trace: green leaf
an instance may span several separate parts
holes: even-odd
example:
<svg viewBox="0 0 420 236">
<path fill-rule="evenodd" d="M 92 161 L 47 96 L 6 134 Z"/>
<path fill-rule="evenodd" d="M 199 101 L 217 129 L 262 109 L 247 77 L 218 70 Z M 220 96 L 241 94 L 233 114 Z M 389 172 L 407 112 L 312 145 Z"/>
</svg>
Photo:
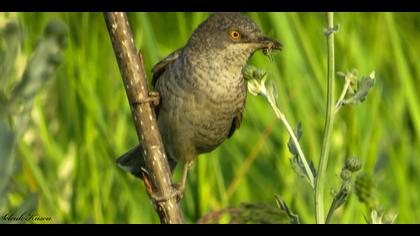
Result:
<svg viewBox="0 0 420 236">
<path fill-rule="evenodd" d="M 289 138 L 288 147 L 289 151 L 295 156 L 299 155 L 296 147 L 291 138 Z M 299 122 L 295 131 L 296 136 L 298 141 L 300 141 L 300 139 L 302 136 L 303 135 L 301 122 Z"/>
<path fill-rule="evenodd" d="M 291 166 L 294 171 L 298 176 L 302 177 L 306 177 L 306 173 L 304 164 L 303 163 L 299 157 L 298 151 L 290 136 L 288 143 L 288 147 L 289 151 L 293 156 L 290 160 Z M 303 135 L 301 122 L 299 122 L 296 128 L 295 132 L 297 140 L 299 141 L 302 136 Z M 309 160 L 309 167 L 314 177 L 316 176 L 316 169 L 312 161 L 313 160 Z"/>
<path fill-rule="evenodd" d="M 45 30 L 43 38 L 39 41 L 33 54 L 32 54 L 24 72 L 23 77 L 13 90 L 11 96 L 9 106 L 13 106 L 12 110 L 15 110 L 21 103 L 25 105 L 30 103 L 34 97 L 54 75 L 59 64 L 61 64 L 63 58 L 62 51 L 65 47 L 67 34 L 66 33 L 65 26 L 61 23 L 53 21 L 48 24 Z"/>
<path fill-rule="evenodd" d="M 65 46 L 67 31 L 64 25 L 54 21 L 49 23 L 45 29 L 44 36 L 38 43 L 33 54 L 32 54 L 24 72 L 23 77 L 13 89 L 9 98 L 0 90 L 0 164 L 0 193 L 4 192 L 9 181 L 14 161 L 14 150 L 16 145 L 16 141 L 26 132 L 30 117 L 29 113 L 33 103 L 34 98 L 45 85 L 45 83 L 53 77 L 59 64 L 62 62 L 62 50 Z M 16 23 L 10 23 L 1 31 L 2 43 L 4 38 L 6 43 L 1 44 L 7 46 L 11 45 L 13 40 L 18 43 L 16 40 L 18 28 Z M 8 61 L 2 61 L 0 69 L 1 76 L 8 76 L 8 70 L 14 61 L 16 52 L 11 53 L 6 51 L 3 55 Z M 7 80 L 3 78 L 0 82 L 1 85 L 6 84 Z M 13 120 L 14 127 L 13 129 L 8 121 L 9 119 Z"/>
<path fill-rule="evenodd" d="M 344 105 L 353 104 L 358 104 L 362 102 L 366 99 L 367 95 L 374 85 L 375 81 L 375 72 L 373 72 L 368 76 L 362 77 L 357 83 L 357 89 L 355 90 L 353 95 L 349 98 L 344 100 L 342 104 Z"/>
<path fill-rule="evenodd" d="M 7 107 L 8 99 L 4 93 L 0 91 L 0 112 L 3 112 L 3 109 L 6 105 Z"/>
<path fill-rule="evenodd" d="M 6 188 L 9 183 L 9 180 L 12 174 L 12 171 L 15 158 L 14 151 L 16 136 L 9 124 L 6 118 L 2 118 L 4 119 L 0 119 L 0 175 L 0 198 L 5 195 Z"/>
<path fill-rule="evenodd" d="M 16 58 L 19 50 L 21 39 L 21 35 L 18 24 L 17 22 L 11 21 L 5 25 L 5 27 L 0 30 L 0 93 L 6 93 L 10 86 L 9 85 L 10 80 L 13 76 Z"/>
<path fill-rule="evenodd" d="M 288 215 L 292 224 L 299 224 L 299 216 L 291 211 L 289 207 L 288 207 L 286 203 L 280 196 L 276 195 L 275 194 L 275 199 L 278 206 L 281 209 Z"/>
</svg>

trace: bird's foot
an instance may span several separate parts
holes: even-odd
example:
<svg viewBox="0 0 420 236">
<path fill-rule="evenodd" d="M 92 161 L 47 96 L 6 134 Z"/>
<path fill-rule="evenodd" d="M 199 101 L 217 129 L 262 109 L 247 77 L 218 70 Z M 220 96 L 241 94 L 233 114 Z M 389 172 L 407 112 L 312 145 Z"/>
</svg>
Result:
<svg viewBox="0 0 420 236">
<path fill-rule="evenodd" d="M 147 191 L 150 197 L 155 204 L 166 201 L 170 200 L 168 199 L 176 198 L 177 203 L 178 202 L 182 199 L 185 188 L 185 183 L 176 183 L 172 184 L 173 190 L 171 194 L 164 196 L 156 194 L 152 189 L 152 187 L 149 178 L 149 173 L 143 168 L 142 167 L 141 172 L 141 173 L 145 182 L 146 188 Z"/>
<path fill-rule="evenodd" d="M 158 196 L 158 195 L 154 193 L 150 193 L 151 199 L 152 199 L 154 203 L 165 202 L 163 201 L 168 201 L 169 199 L 176 198 L 177 203 L 178 202 L 182 199 L 184 192 L 184 187 L 181 187 L 180 184 L 173 184 L 173 187 L 174 191 L 170 194 L 166 196 Z"/>
<path fill-rule="evenodd" d="M 153 107 L 157 107 L 160 103 L 160 96 L 159 92 L 155 91 L 150 91 L 148 95 L 149 95 L 149 99 L 151 100 L 151 104 Z"/>
<path fill-rule="evenodd" d="M 182 198 L 185 190 L 185 185 L 181 183 L 174 183 L 173 185 L 174 191 L 175 189 L 174 193 L 177 200 L 178 203 Z"/>
<path fill-rule="evenodd" d="M 150 103 L 152 107 L 157 107 L 160 103 L 160 96 L 158 92 L 156 91 L 151 91 L 148 93 L 148 97 L 144 99 L 138 100 L 132 103 L 133 107 L 134 106 L 140 105 L 146 103 Z"/>
</svg>

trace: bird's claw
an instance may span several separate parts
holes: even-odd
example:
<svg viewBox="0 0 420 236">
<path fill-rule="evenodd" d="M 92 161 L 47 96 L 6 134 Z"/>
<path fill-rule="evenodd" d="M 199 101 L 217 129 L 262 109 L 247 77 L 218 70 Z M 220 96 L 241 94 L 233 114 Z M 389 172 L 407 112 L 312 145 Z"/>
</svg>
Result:
<svg viewBox="0 0 420 236">
<path fill-rule="evenodd" d="M 178 202 L 182 199 L 184 192 L 184 187 L 183 187 L 179 184 L 173 184 L 173 188 L 174 190 L 170 195 L 164 196 L 157 196 L 155 193 L 151 194 L 151 197 L 154 203 L 165 202 L 163 201 L 168 201 L 169 199 L 176 198 L 177 203 Z"/>
<path fill-rule="evenodd" d="M 151 104 L 153 107 L 157 107 L 160 103 L 160 96 L 159 92 L 155 91 L 150 91 L 148 95 L 149 95 L 149 99 L 151 100 Z"/>
<path fill-rule="evenodd" d="M 184 193 L 185 188 L 186 187 L 181 184 L 175 183 L 174 182 L 173 187 L 175 191 L 174 192 L 175 196 L 173 197 L 176 197 L 178 203 L 182 198 Z"/>
<path fill-rule="evenodd" d="M 150 91 L 147 98 L 138 100 L 132 103 L 133 107 L 134 106 L 140 105 L 146 103 L 150 103 L 152 107 L 157 107 L 160 103 L 160 96 L 158 92 L 156 91 Z"/>
</svg>

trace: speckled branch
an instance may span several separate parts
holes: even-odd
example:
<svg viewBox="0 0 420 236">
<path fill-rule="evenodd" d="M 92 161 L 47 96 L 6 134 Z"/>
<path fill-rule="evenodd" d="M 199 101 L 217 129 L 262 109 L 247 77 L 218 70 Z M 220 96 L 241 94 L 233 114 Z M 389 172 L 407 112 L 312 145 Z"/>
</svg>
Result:
<svg viewBox="0 0 420 236">
<path fill-rule="evenodd" d="M 145 163 L 147 174 L 144 179 L 149 196 L 154 203 L 157 212 L 162 223 L 183 223 L 183 218 L 181 209 L 176 198 L 174 194 L 175 190 L 172 183 L 171 176 L 171 172 L 165 154 L 164 148 L 157 124 L 154 112 L 149 102 L 141 102 L 149 100 L 148 94 L 147 83 L 142 60 L 138 55 L 133 40 L 132 32 L 126 14 L 121 12 L 112 12 L 110 13 L 104 13 L 105 19 L 120 70 L 131 109 L 139 140 L 144 152 Z M 166 200 L 156 201 L 153 195 Z"/>
</svg>

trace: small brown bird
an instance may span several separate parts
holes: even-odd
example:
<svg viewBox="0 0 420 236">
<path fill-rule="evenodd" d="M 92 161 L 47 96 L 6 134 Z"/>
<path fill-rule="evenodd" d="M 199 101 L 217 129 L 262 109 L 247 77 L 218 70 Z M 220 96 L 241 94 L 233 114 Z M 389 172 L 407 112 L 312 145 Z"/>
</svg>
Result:
<svg viewBox="0 0 420 236">
<path fill-rule="evenodd" d="M 216 13 L 211 16 L 195 30 L 185 46 L 177 50 L 155 65 L 153 69 L 153 85 L 160 95 L 160 104 L 155 110 L 158 119 L 158 123 L 169 162 L 172 170 L 179 161 L 183 164 L 182 178 L 178 187 L 179 193 L 183 192 L 189 167 L 200 154 L 212 151 L 228 138 L 240 127 L 244 110 L 246 97 L 246 85 L 242 74 L 242 70 L 253 53 L 260 49 L 281 49 L 281 45 L 278 41 L 263 36 L 258 26 L 248 17 L 240 13 Z M 136 146 L 117 160 L 118 165 L 141 178 L 141 169 L 144 165 L 140 146 Z"/>
</svg>

